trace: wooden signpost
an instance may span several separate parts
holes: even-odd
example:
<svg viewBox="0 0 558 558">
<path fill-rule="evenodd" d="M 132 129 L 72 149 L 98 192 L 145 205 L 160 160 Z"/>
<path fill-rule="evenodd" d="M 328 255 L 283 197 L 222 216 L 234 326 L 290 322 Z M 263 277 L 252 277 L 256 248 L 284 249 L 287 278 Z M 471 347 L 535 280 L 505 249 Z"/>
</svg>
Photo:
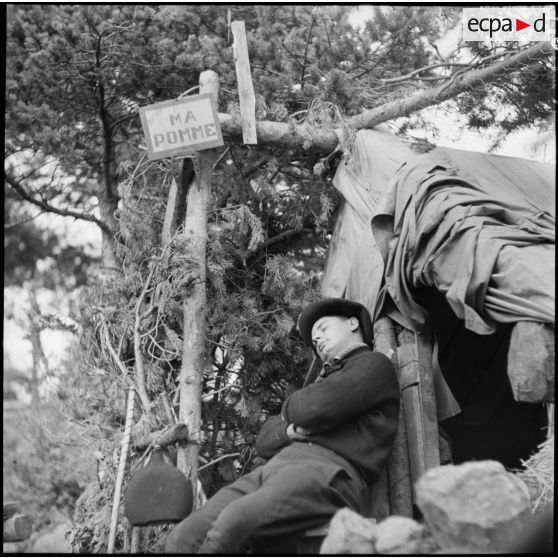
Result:
<svg viewBox="0 0 558 558">
<path fill-rule="evenodd" d="M 178 389 L 180 401 L 179 412 L 179 422 L 189 434 L 186 447 L 178 447 L 177 466 L 197 487 L 197 466 L 201 433 L 201 403 L 205 334 L 207 217 L 209 208 L 212 169 L 216 156 L 212 148 L 224 145 L 216 109 L 218 99 L 219 79 L 213 70 L 200 73 L 200 94 L 150 105 L 139 110 L 150 160 L 172 157 L 196 157 L 194 181 L 189 186 L 184 227 L 190 242 L 192 266 L 191 272 L 195 277 L 191 293 L 183 301 L 184 330 L 183 353 Z M 171 187 L 177 190 L 174 178 Z M 165 222 L 172 220 L 167 215 Z"/>
</svg>

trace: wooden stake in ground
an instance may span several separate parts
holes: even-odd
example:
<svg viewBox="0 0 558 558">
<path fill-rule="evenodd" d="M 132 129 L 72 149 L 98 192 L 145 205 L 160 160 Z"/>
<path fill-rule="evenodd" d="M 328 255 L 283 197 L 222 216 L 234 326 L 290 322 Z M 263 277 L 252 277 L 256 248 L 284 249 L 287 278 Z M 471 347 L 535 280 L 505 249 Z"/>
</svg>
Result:
<svg viewBox="0 0 558 558">
<path fill-rule="evenodd" d="M 197 471 L 201 430 L 201 403 L 206 321 L 205 317 L 206 299 L 206 262 L 207 224 L 213 162 L 216 157 L 214 149 L 197 153 L 199 171 L 188 191 L 185 233 L 188 237 L 190 250 L 189 255 L 194 267 L 193 272 L 194 279 L 190 291 L 184 300 L 183 307 L 184 322 L 182 363 L 178 387 L 180 395 L 179 422 L 188 426 L 189 438 L 186 447 L 179 447 L 176 466 L 191 480 L 193 487 L 197 486 Z M 219 84 L 217 74 L 212 71 L 205 71 L 200 76 L 200 93 L 211 93 L 217 103 Z"/>
<path fill-rule="evenodd" d="M 118 470 L 115 484 L 115 488 L 107 548 L 107 554 L 113 554 L 114 550 L 116 534 L 116 529 L 118 521 L 118 513 L 120 505 L 121 493 L 124 477 L 129 449 L 130 445 L 131 433 L 133 422 L 133 416 L 135 396 L 135 388 L 129 387 L 125 427 L 121 445 L 121 451 Z"/>
</svg>

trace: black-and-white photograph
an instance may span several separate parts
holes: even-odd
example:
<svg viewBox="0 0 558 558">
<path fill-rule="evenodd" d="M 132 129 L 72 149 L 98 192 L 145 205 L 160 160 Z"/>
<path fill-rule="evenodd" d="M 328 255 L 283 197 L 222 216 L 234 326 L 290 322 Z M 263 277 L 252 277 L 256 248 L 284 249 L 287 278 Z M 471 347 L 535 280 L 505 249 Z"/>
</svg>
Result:
<svg viewBox="0 0 558 558">
<path fill-rule="evenodd" d="M 3 555 L 438 555 L 553 555 L 555 381 L 556 11 L 553 3 L 149 3 L 5 3 L 5 87 L 3 395 Z"/>
</svg>

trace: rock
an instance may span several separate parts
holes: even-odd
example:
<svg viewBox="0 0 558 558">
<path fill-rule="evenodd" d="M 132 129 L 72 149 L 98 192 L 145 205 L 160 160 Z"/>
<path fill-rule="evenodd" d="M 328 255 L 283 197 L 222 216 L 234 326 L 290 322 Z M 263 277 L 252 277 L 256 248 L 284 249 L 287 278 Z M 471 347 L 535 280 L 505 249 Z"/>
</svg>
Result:
<svg viewBox="0 0 558 558">
<path fill-rule="evenodd" d="M 381 554 L 416 554 L 424 532 L 424 527 L 412 519 L 402 516 L 390 516 L 377 525 L 375 547 L 377 552 Z"/>
<path fill-rule="evenodd" d="M 529 492 L 524 482 L 504 469 L 503 465 L 495 461 L 466 462 L 460 465 L 447 465 L 431 469 L 420 478 L 416 485 L 417 503 L 439 547 L 445 549 L 458 549 L 461 553 L 465 548 L 470 552 L 497 552 L 506 550 L 510 540 L 524 528 L 530 517 Z"/>
<path fill-rule="evenodd" d="M 321 546 L 320 550 L 320 554 L 374 554 L 374 540 L 377 527 L 374 520 L 367 519 L 355 512 L 347 508 L 343 508 L 334 515 L 331 521 L 328 533 Z"/>
<path fill-rule="evenodd" d="M 72 547 L 69 541 L 66 537 L 66 533 L 71 530 L 71 526 L 67 524 L 57 524 L 54 528 L 38 537 L 33 544 L 32 551 L 33 554 L 43 554 L 47 553 L 54 554 L 72 554 Z"/>
<path fill-rule="evenodd" d="M 555 334 L 554 327 L 548 324 L 533 322 L 520 321 L 515 324 L 511 334 L 508 356 L 508 373 L 514 397 L 518 401 L 540 403 L 554 403 L 555 383 Z"/>
</svg>

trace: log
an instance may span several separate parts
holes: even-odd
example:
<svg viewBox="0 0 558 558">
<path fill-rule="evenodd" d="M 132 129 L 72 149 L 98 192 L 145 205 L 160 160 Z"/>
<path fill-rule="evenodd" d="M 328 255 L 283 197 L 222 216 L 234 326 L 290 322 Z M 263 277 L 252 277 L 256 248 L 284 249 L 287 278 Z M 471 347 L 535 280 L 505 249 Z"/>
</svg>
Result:
<svg viewBox="0 0 558 558">
<path fill-rule="evenodd" d="M 554 403 L 555 375 L 555 352 L 554 329 L 547 324 L 523 321 L 516 323 L 512 331 L 508 353 L 508 375 L 516 401 L 534 403 Z"/>
<path fill-rule="evenodd" d="M 21 510 L 21 506 L 19 502 L 16 502 L 11 501 L 3 503 L 3 519 L 4 521 L 16 513 L 19 513 Z"/>
<path fill-rule="evenodd" d="M 276 145 L 285 148 L 320 153 L 329 153 L 337 147 L 341 136 L 341 131 L 324 128 L 312 127 L 305 124 L 286 123 L 267 121 L 257 121 L 256 129 L 258 144 Z M 218 117 L 223 135 L 242 143 L 242 128 L 240 119 L 224 113 L 219 113 Z"/>
<path fill-rule="evenodd" d="M 137 450 L 144 450 L 154 443 L 154 445 L 165 446 L 179 442 L 186 442 L 188 439 L 188 428 L 186 424 L 180 423 L 168 428 L 166 428 L 132 440 L 132 446 Z"/>
<path fill-rule="evenodd" d="M 3 542 L 6 543 L 23 541 L 29 538 L 32 532 L 32 520 L 27 516 L 22 514 L 16 513 L 3 522 Z"/>
<path fill-rule="evenodd" d="M 401 399 L 398 428 L 393 448 L 387 463 L 389 494 L 390 514 L 413 517 L 412 500 L 412 488 L 406 427 L 404 403 Z M 376 321 L 373 325 L 375 349 L 389 356 L 398 371 L 397 352 L 397 344 L 395 332 L 395 326 L 392 320 L 386 316 Z"/>
</svg>

